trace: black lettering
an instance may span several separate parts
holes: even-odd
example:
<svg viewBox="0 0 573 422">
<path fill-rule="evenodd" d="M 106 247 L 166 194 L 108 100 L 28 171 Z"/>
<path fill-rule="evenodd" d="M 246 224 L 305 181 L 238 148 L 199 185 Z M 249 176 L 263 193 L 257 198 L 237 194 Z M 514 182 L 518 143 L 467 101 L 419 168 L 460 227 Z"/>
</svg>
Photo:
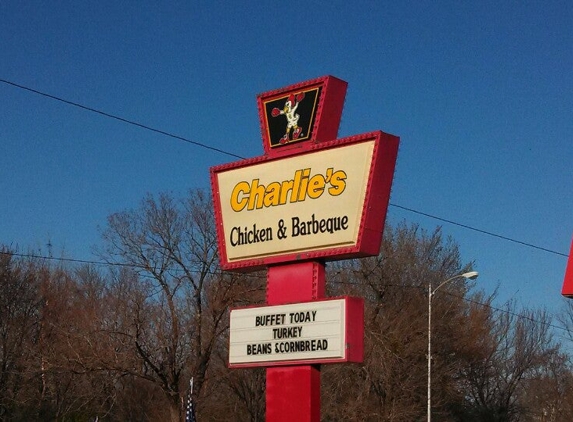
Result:
<svg viewBox="0 0 573 422">
<path fill-rule="evenodd" d="M 252 228 L 245 227 L 243 228 L 236 226 L 232 228 L 229 237 L 229 242 L 233 247 L 237 246 L 257 243 L 269 241 L 273 241 L 272 228 L 268 227 L 261 229 L 257 228 L 257 224 L 253 224 Z"/>
<path fill-rule="evenodd" d="M 255 326 L 284 325 L 285 321 L 286 314 L 271 314 L 269 315 L 255 316 Z"/>
<path fill-rule="evenodd" d="M 271 343 L 264 343 L 262 344 L 248 344 L 247 347 L 247 355 L 269 354 L 273 353 L 272 352 L 272 347 Z"/>
<path fill-rule="evenodd" d="M 336 232 L 344 230 L 348 230 L 349 226 L 348 221 L 348 216 L 344 216 L 332 217 L 324 219 L 317 219 L 315 214 L 312 214 L 310 220 L 305 221 L 301 221 L 299 217 L 291 217 L 291 236 L 293 237 L 310 235 L 324 233 L 334 234 Z"/>
<path fill-rule="evenodd" d="M 299 236 L 300 233 L 299 224 L 300 221 L 298 217 L 292 217 L 291 221 L 292 223 L 292 230 L 291 235 L 292 237 L 296 237 Z"/>
</svg>

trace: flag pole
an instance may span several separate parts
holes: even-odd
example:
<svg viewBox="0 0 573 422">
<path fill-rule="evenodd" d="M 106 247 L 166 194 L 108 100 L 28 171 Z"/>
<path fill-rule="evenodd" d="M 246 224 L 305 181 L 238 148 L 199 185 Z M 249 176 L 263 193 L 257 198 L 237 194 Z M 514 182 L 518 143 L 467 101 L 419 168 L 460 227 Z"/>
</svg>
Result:
<svg viewBox="0 0 573 422">
<path fill-rule="evenodd" d="M 191 377 L 188 397 L 186 410 L 185 417 L 185 422 L 196 422 L 195 415 L 195 413 L 193 403 L 193 377 Z"/>
</svg>

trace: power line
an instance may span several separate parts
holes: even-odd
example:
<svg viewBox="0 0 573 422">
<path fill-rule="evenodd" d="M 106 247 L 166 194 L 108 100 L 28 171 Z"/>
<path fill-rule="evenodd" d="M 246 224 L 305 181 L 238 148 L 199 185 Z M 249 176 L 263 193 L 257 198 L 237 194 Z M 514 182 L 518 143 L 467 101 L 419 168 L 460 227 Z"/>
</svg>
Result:
<svg viewBox="0 0 573 422">
<path fill-rule="evenodd" d="M 490 304 L 480 302 L 470 298 L 460 296 L 450 292 L 444 292 L 444 293 L 465 301 L 479 306 L 486 307 L 494 311 L 508 314 L 517 318 L 524 319 L 528 320 L 538 325 L 545 325 L 548 327 L 563 331 L 568 333 L 570 331 L 565 327 L 556 325 L 552 323 L 543 321 L 536 320 L 535 318 L 505 309 L 499 308 L 494 306 Z"/>
<path fill-rule="evenodd" d="M 135 264 L 109 262 L 59 257 L 46 256 L 27 253 L 27 254 L 0 250 L 0 255 L 6 255 L 15 256 L 21 258 L 28 258 L 64 262 L 90 264 L 101 266 L 114 266 L 146 269 Z M 473 304 L 489 308 L 495 311 L 505 313 L 520 318 L 529 320 L 539 325 L 543 324 L 549 327 L 566 332 L 570 332 L 567 328 L 562 326 L 558 326 L 549 322 L 539 321 L 531 317 L 520 314 L 509 310 L 496 307 L 490 304 L 480 302 L 470 298 L 457 295 L 451 292 L 444 292 L 444 293 L 451 296 Z M 386 284 L 387 287 L 408 288 L 419 289 L 423 289 L 425 287 L 394 284 Z M 209 273 L 214 275 L 216 272 L 210 271 Z"/>
<path fill-rule="evenodd" d="M 131 120 L 106 112 L 68 100 L 31 88 L 9 81 L 0 78 L 0 82 L 10 85 L 14 87 L 34 93 L 51 99 L 101 115 L 113 119 L 147 130 L 189 143 L 190 144 L 217 152 L 240 159 L 243 159 L 243 157 L 227 151 L 214 147 L 177 135 Z"/>
<path fill-rule="evenodd" d="M 477 228 L 433 215 L 395 204 L 391 203 L 389 205 L 393 207 L 408 211 L 416 214 L 421 215 L 454 225 L 470 230 L 483 234 L 487 235 L 511 242 L 536 249 L 546 252 L 565 257 L 568 257 L 569 255 L 522 241 L 514 239 Z"/>
<path fill-rule="evenodd" d="M 138 268 L 137 265 L 122 263 L 116 263 L 90 260 L 71 258 L 57 257 L 40 255 L 28 253 L 20 253 L 0 250 L 0 255 L 8 255 L 15 256 L 20 258 L 24 258 L 39 259 L 49 261 L 57 261 L 62 262 L 77 263 L 97 265 L 104 266 L 110 266 L 133 267 Z"/>
<path fill-rule="evenodd" d="M 29 253 L 21 253 L 3 250 L 0 250 L 0 255 L 8 255 L 20 258 L 36 259 L 40 260 L 70 263 L 114 267 L 126 267 L 149 271 L 147 270 L 149 269 L 141 265 L 117 262 L 99 261 L 83 259 L 59 257 L 40 255 Z M 213 275 L 217 275 L 221 271 L 207 271 L 206 273 Z M 191 270 L 190 273 L 201 273 L 201 271 L 197 271 Z"/>
<path fill-rule="evenodd" d="M 198 142 L 189 139 L 175 134 L 140 123 L 72 101 L 50 94 L 13 82 L 0 78 L 0 82 L 42 96 L 107 117 L 112 119 L 176 139 L 180 140 L 199 147 L 207 149 L 240 159 L 246 158 L 236 154 Z M 549 253 L 564 257 L 568 257 L 568 255 L 563 253 L 522 241 L 477 228 L 433 215 L 396 204 L 390 203 L 390 206 L 440 221 L 504 240 Z"/>
</svg>

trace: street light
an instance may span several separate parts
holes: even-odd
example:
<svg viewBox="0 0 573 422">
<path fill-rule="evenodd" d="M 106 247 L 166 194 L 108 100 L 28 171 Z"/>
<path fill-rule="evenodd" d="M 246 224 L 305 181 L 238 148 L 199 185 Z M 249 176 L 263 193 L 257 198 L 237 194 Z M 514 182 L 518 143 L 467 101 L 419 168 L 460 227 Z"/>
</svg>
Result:
<svg viewBox="0 0 573 422">
<path fill-rule="evenodd" d="M 444 285 L 458 278 L 471 279 L 476 279 L 479 274 L 475 271 L 469 272 L 457 275 L 446 280 L 441 283 L 434 289 L 432 289 L 431 279 L 428 284 L 428 346 L 427 350 L 428 366 L 427 397 L 427 421 L 431 422 L 431 327 L 432 305 L 432 299 L 437 290 L 441 288 Z"/>
</svg>

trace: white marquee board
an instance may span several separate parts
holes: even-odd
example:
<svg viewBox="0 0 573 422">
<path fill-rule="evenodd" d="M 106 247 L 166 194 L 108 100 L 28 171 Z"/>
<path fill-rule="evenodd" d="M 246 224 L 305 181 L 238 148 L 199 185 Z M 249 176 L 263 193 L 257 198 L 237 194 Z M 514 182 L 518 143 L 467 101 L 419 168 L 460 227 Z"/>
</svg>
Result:
<svg viewBox="0 0 573 422">
<path fill-rule="evenodd" d="M 330 300 L 264 307 L 237 309 L 231 310 L 230 327 L 229 365 L 234 365 L 255 363 L 323 359 L 344 359 L 346 342 L 346 299 L 341 299 Z"/>
</svg>

